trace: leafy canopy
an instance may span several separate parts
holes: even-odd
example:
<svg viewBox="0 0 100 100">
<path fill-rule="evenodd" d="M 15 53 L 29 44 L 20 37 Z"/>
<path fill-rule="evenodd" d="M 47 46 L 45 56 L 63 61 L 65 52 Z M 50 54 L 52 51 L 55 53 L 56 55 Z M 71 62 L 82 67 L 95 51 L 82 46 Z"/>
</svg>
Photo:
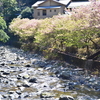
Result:
<svg viewBox="0 0 100 100">
<path fill-rule="evenodd" d="M 18 9 L 16 0 L 0 0 L 0 16 L 2 16 L 5 20 L 7 22 L 11 21 L 11 20 L 17 16 L 18 15 L 16 15 L 19 9 Z"/>
<path fill-rule="evenodd" d="M 32 19 L 33 17 L 32 16 L 33 12 L 32 12 L 31 8 L 27 7 L 23 10 L 22 10 L 21 14 L 21 18 L 27 18 Z"/>
<path fill-rule="evenodd" d="M 7 29 L 6 23 L 2 17 L 0 17 L 0 41 L 6 42 L 9 38 L 10 37 L 6 34 L 5 30 Z"/>
</svg>

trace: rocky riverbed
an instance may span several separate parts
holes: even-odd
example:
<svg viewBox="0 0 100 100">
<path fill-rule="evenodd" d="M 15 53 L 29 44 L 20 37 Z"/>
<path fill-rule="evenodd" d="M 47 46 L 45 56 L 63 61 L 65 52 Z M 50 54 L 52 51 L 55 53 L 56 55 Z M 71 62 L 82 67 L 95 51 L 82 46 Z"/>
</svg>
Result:
<svg viewBox="0 0 100 100">
<path fill-rule="evenodd" d="M 7 46 L 0 45 L 0 100 L 100 100 L 100 78 L 99 74 L 95 74 L 89 71 L 83 69 L 76 66 L 71 65 L 67 63 L 63 63 L 59 61 L 55 61 L 53 60 L 49 61 L 37 54 L 35 54 L 29 53 L 19 49 Z"/>
</svg>

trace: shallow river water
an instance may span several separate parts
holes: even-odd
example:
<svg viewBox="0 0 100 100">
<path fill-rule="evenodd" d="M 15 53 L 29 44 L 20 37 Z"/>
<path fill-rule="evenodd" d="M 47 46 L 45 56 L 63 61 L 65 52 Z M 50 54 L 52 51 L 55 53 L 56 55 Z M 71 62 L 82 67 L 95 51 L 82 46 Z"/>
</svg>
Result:
<svg viewBox="0 0 100 100">
<path fill-rule="evenodd" d="M 96 74 L 78 67 L 67 63 L 63 63 L 59 61 L 58 61 L 50 60 L 52 61 L 47 60 L 41 56 L 37 54 L 27 53 L 29 52 L 23 52 L 25 51 L 13 47 L 0 45 L 0 100 L 100 100 L 100 78 L 99 74 Z"/>
</svg>

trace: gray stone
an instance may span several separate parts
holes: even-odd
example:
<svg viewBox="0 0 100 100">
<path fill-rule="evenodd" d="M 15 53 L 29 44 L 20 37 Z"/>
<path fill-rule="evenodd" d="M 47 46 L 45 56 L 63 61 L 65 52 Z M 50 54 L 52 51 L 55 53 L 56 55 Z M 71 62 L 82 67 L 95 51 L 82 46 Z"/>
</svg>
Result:
<svg viewBox="0 0 100 100">
<path fill-rule="evenodd" d="M 21 90 L 16 90 L 16 93 L 19 95 L 21 95 Z"/>
<path fill-rule="evenodd" d="M 4 98 L 3 97 L 0 93 L 0 100 Z"/>
<path fill-rule="evenodd" d="M 36 83 L 37 78 L 36 80 L 36 78 L 33 78 L 29 80 L 29 82 L 34 83 Z"/>
<path fill-rule="evenodd" d="M 76 99 L 81 100 L 96 100 L 94 99 L 93 99 L 89 96 L 78 96 L 78 98 Z"/>
<path fill-rule="evenodd" d="M 13 100 L 14 100 L 14 99 L 19 97 L 19 96 L 16 92 L 14 93 L 9 95 L 9 97 Z"/>
<path fill-rule="evenodd" d="M 60 96 L 59 100 L 73 100 L 75 99 L 71 96 L 67 95 L 63 95 L 61 96 Z"/>
<path fill-rule="evenodd" d="M 25 98 L 29 97 L 29 94 L 26 92 L 22 93 L 20 96 L 22 97 L 20 98 Z"/>
<path fill-rule="evenodd" d="M 70 79 L 71 77 L 71 72 L 69 71 L 63 71 L 60 73 L 60 77 L 64 78 L 65 79 Z"/>
<path fill-rule="evenodd" d="M 55 94 L 48 92 L 43 92 L 40 94 L 40 98 L 51 98 L 55 96 Z"/>
<path fill-rule="evenodd" d="M 27 79 L 30 77 L 26 72 L 19 74 L 17 78 L 20 79 L 22 78 Z"/>
<path fill-rule="evenodd" d="M 11 73 L 7 72 L 3 72 L 3 75 L 9 75 Z"/>
<path fill-rule="evenodd" d="M 31 67 L 31 65 L 27 64 L 29 65 L 25 65 L 25 67 Z"/>
<path fill-rule="evenodd" d="M 12 94 L 16 91 L 10 91 L 7 93 Z"/>
</svg>

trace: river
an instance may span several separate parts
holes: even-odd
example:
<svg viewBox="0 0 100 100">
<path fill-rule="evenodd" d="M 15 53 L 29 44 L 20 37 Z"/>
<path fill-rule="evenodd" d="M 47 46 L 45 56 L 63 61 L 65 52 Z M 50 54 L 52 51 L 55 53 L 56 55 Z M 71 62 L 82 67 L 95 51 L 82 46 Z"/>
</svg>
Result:
<svg viewBox="0 0 100 100">
<path fill-rule="evenodd" d="M 4 45 L 0 45 L 0 100 L 100 100 L 100 75 L 91 72 L 78 67 L 64 62 L 52 60 L 48 60 L 38 54 L 33 54 L 28 52 L 24 52 L 24 51 L 10 46 Z"/>
</svg>

